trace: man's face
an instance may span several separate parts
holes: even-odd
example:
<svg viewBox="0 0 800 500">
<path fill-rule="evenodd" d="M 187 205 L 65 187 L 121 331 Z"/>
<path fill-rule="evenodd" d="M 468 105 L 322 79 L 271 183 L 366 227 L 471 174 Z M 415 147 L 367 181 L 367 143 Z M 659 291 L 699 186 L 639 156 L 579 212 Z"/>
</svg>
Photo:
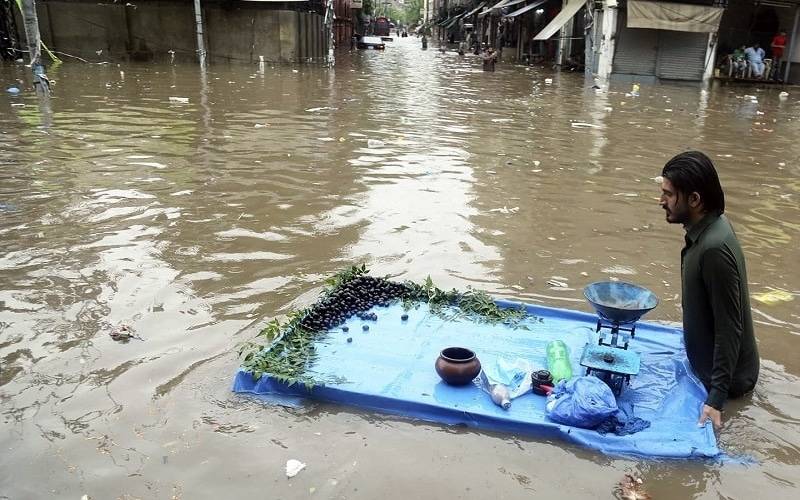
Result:
<svg viewBox="0 0 800 500">
<path fill-rule="evenodd" d="M 679 193 L 667 178 L 662 178 L 661 186 L 662 192 L 659 203 L 666 213 L 666 219 L 667 223 L 682 224 L 689 222 L 690 216 L 688 201 L 686 196 Z"/>
</svg>

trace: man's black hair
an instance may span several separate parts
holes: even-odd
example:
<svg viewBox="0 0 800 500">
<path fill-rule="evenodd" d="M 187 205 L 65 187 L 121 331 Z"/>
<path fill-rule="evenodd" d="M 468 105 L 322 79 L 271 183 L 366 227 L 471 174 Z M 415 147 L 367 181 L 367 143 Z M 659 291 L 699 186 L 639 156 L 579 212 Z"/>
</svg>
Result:
<svg viewBox="0 0 800 500">
<path fill-rule="evenodd" d="M 699 193 L 703 208 L 707 212 L 721 215 L 725 209 L 725 202 L 724 195 L 717 172 L 710 158 L 702 152 L 696 151 L 687 151 L 677 155 L 667 162 L 662 171 L 662 176 L 670 181 L 676 190 L 688 197 L 693 192 Z"/>
</svg>

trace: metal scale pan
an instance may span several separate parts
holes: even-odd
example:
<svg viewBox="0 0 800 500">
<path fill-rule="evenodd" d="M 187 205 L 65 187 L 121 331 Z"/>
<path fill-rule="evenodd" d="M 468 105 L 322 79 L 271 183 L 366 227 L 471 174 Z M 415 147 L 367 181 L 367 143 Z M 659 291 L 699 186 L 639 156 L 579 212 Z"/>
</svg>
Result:
<svg viewBox="0 0 800 500">
<path fill-rule="evenodd" d="M 586 344 L 580 363 L 586 370 L 587 375 L 594 374 L 606 382 L 615 394 L 619 395 L 624 385 L 630 382 L 630 376 L 638 374 L 640 367 L 640 357 L 638 353 L 627 350 L 629 340 L 635 337 L 635 323 L 645 314 L 657 306 L 658 300 L 654 293 L 644 287 L 624 282 L 599 282 L 588 285 L 584 290 L 584 294 L 589 303 L 593 306 L 599 317 L 596 330 L 599 334 L 598 345 Z M 611 335 L 610 341 L 606 341 L 606 333 L 604 329 L 609 330 Z"/>
<path fill-rule="evenodd" d="M 584 287 L 584 296 L 593 307 L 600 318 L 612 324 L 623 325 L 632 324 L 639 320 L 643 315 L 655 308 L 658 304 L 658 299 L 653 292 L 643 287 L 634 284 L 623 282 L 596 282 Z"/>
</svg>

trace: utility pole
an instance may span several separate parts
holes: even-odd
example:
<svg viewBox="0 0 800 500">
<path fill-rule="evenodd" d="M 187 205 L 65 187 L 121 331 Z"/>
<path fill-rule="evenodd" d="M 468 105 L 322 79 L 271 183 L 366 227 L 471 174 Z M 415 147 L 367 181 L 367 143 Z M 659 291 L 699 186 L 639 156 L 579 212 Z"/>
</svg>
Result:
<svg viewBox="0 0 800 500">
<path fill-rule="evenodd" d="M 34 78 L 34 85 L 38 94 L 49 95 L 49 81 L 45 74 L 45 68 L 41 56 L 41 40 L 38 23 L 35 0 L 18 0 L 20 4 L 28 46 L 31 66 Z"/>
<path fill-rule="evenodd" d="M 23 16 L 24 28 L 28 45 L 31 66 L 41 63 L 41 42 L 38 24 L 38 18 L 35 4 L 35 0 L 21 0 L 21 11 Z"/>
<path fill-rule="evenodd" d="M 200 65 L 202 70 L 205 70 L 206 64 L 206 54 L 204 42 L 204 34 L 202 14 L 202 9 L 200 0 L 194 0 L 194 7 L 196 27 L 197 44 L 197 48 Z"/>
</svg>

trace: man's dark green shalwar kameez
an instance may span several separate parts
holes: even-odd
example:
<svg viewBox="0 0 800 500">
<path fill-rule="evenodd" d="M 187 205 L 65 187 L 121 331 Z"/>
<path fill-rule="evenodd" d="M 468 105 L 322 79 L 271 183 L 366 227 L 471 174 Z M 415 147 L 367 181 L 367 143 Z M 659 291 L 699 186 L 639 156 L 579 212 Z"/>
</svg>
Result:
<svg viewBox="0 0 800 500">
<path fill-rule="evenodd" d="M 759 372 L 759 361 L 750 308 L 744 255 L 730 223 L 724 215 L 709 214 L 688 229 L 685 239 L 686 245 L 681 253 L 682 273 L 682 297 L 684 337 L 688 358 L 695 373 L 709 391 L 706 404 L 721 411 L 728 397 L 738 397 L 754 388 Z"/>
</svg>

